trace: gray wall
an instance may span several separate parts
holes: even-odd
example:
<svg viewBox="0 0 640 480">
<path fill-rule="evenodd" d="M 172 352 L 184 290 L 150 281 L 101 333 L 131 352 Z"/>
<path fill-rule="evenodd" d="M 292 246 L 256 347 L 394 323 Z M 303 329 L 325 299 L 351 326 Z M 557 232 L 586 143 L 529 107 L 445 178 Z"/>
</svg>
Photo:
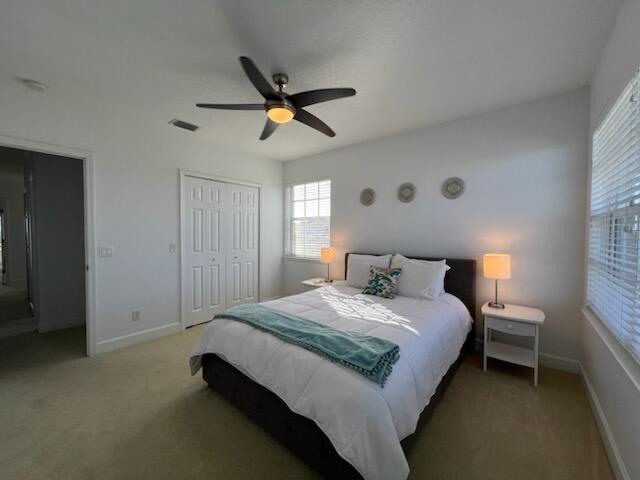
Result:
<svg viewBox="0 0 640 480">
<path fill-rule="evenodd" d="M 602 426 L 603 436 L 619 478 L 640 479 L 640 382 L 640 364 L 620 344 L 596 317 L 587 313 L 584 318 L 582 334 L 583 366 L 589 389 L 595 404 L 597 416 Z M 591 130 L 594 131 L 640 65 L 640 0 L 628 0 L 622 7 L 593 79 L 591 89 Z"/>
<path fill-rule="evenodd" d="M 339 260 L 332 268 L 337 279 L 343 276 L 343 252 L 348 251 L 397 252 L 408 254 L 473 258 L 480 262 L 484 252 L 509 252 L 512 256 L 512 280 L 501 282 L 500 289 L 503 301 L 540 307 L 548 314 L 541 336 L 541 352 L 575 360 L 579 358 L 580 309 L 582 298 L 586 188 L 588 155 L 588 89 L 581 89 L 566 94 L 519 105 L 416 131 L 367 142 L 285 164 L 285 183 L 324 178 L 332 179 L 332 244 L 337 247 Z M 285 292 L 300 291 L 299 280 L 324 274 L 325 270 L 320 264 L 285 259 Z M 450 176 L 461 176 L 467 183 L 466 193 L 457 200 L 446 200 L 440 193 L 441 181 Z M 402 204 L 395 197 L 397 185 L 409 181 L 417 185 L 417 199 L 412 203 Z M 373 187 L 377 193 L 376 203 L 369 208 L 359 205 L 359 191 L 365 187 Z M 480 304 L 491 297 L 493 284 L 482 277 L 479 267 L 478 300 Z"/>
</svg>

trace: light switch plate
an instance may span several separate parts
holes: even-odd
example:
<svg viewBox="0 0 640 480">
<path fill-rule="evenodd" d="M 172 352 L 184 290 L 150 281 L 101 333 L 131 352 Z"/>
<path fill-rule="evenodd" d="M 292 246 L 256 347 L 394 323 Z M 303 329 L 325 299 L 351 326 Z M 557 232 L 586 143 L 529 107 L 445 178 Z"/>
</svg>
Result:
<svg viewBox="0 0 640 480">
<path fill-rule="evenodd" d="M 169 246 L 169 253 L 176 253 L 177 249 L 177 247 L 175 243 L 170 243 Z"/>
<path fill-rule="evenodd" d="M 113 256 L 114 248 L 113 246 L 99 246 L 98 249 L 98 256 L 101 257 L 111 257 Z"/>
</svg>

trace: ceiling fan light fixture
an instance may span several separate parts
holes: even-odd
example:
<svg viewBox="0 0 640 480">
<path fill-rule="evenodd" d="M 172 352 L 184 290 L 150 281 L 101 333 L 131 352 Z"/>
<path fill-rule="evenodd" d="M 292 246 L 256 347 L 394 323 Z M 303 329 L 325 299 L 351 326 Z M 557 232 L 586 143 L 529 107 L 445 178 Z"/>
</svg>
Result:
<svg viewBox="0 0 640 480">
<path fill-rule="evenodd" d="M 295 109 L 288 105 L 285 104 L 281 105 L 274 105 L 267 108 L 267 117 L 274 122 L 281 124 L 287 123 L 291 121 L 294 117 L 295 113 Z"/>
</svg>

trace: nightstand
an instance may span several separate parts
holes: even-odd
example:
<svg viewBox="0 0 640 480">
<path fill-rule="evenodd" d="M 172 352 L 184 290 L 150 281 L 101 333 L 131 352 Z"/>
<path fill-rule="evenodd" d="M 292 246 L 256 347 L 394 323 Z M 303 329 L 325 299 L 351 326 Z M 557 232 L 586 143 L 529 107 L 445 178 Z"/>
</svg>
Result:
<svg viewBox="0 0 640 480">
<path fill-rule="evenodd" d="M 524 366 L 534 369 L 534 385 L 538 386 L 538 353 L 540 328 L 545 320 L 545 315 L 542 310 L 535 308 L 506 304 L 504 309 L 490 308 L 487 301 L 482 307 L 481 311 L 484 318 L 484 336 L 483 371 L 487 370 L 487 358 L 489 357 Z M 530 349 L 492 340 L 491 334 L 493 330 L 513 335 L 529 337 L 534 338 L 534 348 Z"/>
<path fill-rule="evenodd" d="M 313 278 L 305 280 L 301 282 L 304 287 L 308 290 L 333 285 L 333 282 L 327 282 L 326 283 L 325 278 L 319 277 L 315 278 Z"/>
</svg>

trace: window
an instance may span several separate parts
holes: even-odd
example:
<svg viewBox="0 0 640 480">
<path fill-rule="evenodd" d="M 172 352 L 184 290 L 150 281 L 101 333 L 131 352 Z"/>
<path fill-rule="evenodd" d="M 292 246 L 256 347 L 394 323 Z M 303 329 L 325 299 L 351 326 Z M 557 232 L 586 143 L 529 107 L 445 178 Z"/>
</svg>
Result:
<svg viewBox="0 0 640 480">
<path fill-rule="evenodd" d="M 587 303 L 627 349 L 640 360 L 640 248 L 639 235 L 640 213 L 640 106 L 639 93 L 640 77 L 636 74 L 593 135 L 589 246 L 588 253 L 588 276 Z"/>
<path fill-rule="evenodd" d="M 330 246 L 331 180 L 324 180 L 301 184 L 292 185 L 287 188 L 286 201 L 286 255 L 296 257 L 314 259 L 320 259 L 320 248 Z"/>
</svg>

